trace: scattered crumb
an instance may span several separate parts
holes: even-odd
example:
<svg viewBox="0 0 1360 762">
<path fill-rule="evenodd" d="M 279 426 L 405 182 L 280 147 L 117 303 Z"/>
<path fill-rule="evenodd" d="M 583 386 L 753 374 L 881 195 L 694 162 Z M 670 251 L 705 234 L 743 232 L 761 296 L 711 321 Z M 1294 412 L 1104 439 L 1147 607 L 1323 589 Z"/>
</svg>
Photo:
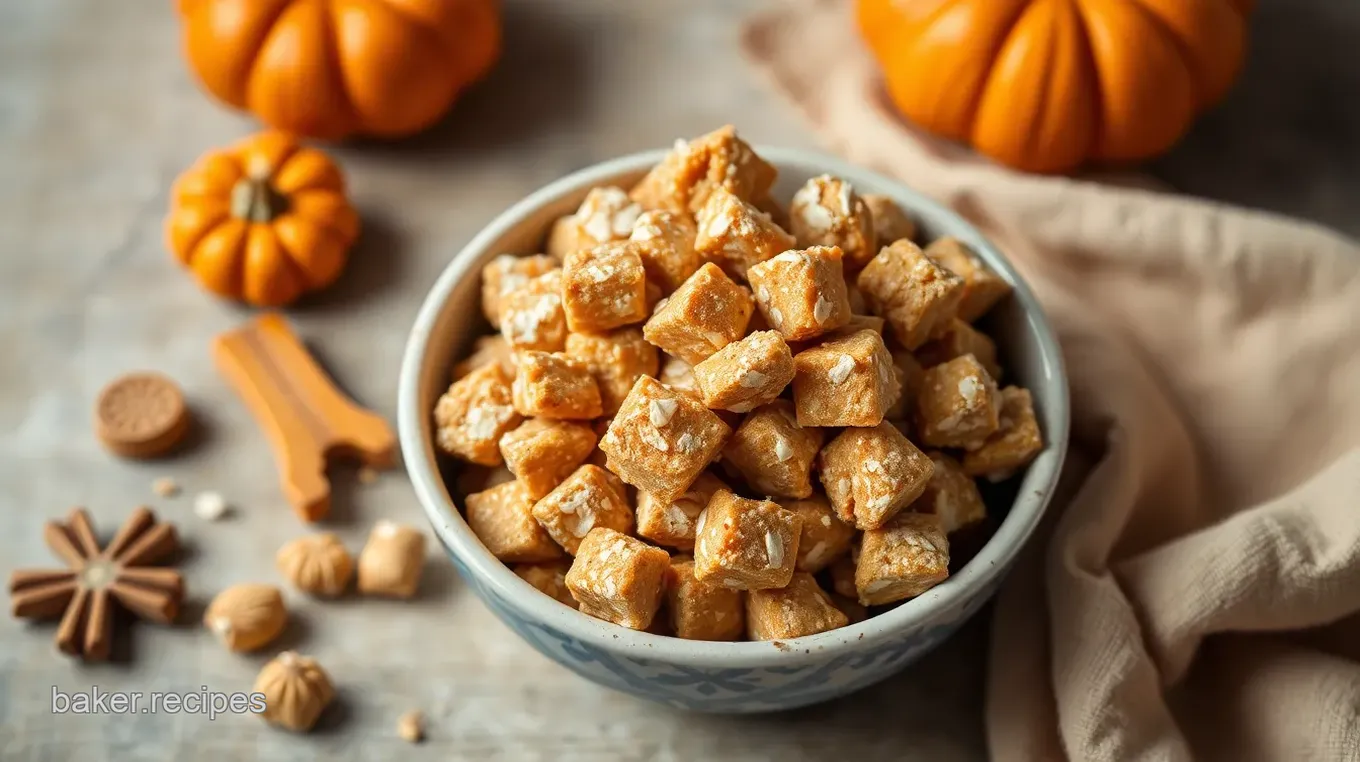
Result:
<svg viewBox="0 0 1360 762">
<path fill-rule="evenodd" d="M 154 493 L 161 497 L 168 498 L 173 497 L 179 493 L 180 489 L 178 484 L 171 477 L 161 477 L 156 479 L 152 483 L 151 488 Z"/>
<path fill-rule="evenodd" d="M 772 645 L 777 649 L 781 651 L 787 652 L 793 650 L 790 646 L 785 643 L 781 641 L 776 640 L 772 641 Z"/>
<path fill-rule="evenodd" d="M 400 738 L 411 743 L 419 743 L 425 738 L 424 718 L 422 713 L 416 709 L 401 716 L 397 722 L 397 733 Z"/>
<path fill-rule="evenodd" d="M 202 492 L 195 497 L 193 507 L 194 512 L 201 518 L 208 521 L 217 521 L 224 517 L 228 510 L 227 503 L 221 494 L 216 492 Z"/>
<path fill-rule="evenodd" d="M 357 479 L 360 484 L 368 485 L 377 482 L 380 477 L 380 472 L 372 467 L 364 466 L 358 470 Z"/>
</svg>

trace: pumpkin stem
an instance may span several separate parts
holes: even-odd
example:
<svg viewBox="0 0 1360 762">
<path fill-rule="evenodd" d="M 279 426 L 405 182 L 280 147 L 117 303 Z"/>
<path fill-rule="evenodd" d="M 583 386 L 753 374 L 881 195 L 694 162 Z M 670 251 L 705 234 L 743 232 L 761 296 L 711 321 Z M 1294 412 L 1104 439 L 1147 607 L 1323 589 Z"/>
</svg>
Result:
<svg viewBox="0 0 1360 762">
<path fill-rule="evenodd" d="M 270 185 L 267 178 L 263 178 L 247 176 L 238 181 L 231 191 L 231 212 L 233 216 L 254 223 L 268 223 L 286 211 L 287 199 Z"/>
</svg>

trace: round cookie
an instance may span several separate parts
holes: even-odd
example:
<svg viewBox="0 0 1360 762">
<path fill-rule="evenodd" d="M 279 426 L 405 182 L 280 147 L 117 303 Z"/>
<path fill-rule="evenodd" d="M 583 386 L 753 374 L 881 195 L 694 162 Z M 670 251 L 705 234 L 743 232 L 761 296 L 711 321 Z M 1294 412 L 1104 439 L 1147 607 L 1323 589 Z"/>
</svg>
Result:
<svg viewBox="0 0 1360 762">
<path fill-rule="evenodd" d="M 120 456 L 132 458 L 153 458 L 166 454 L 182 441 L 189 428 L 189 413 L 182 393 L 174 381 L 157 373 L 133 373 L 116 378 L 101 391 L 95 405 L 95 428 L 97 437 L 108 450 Z"/>
</svg>

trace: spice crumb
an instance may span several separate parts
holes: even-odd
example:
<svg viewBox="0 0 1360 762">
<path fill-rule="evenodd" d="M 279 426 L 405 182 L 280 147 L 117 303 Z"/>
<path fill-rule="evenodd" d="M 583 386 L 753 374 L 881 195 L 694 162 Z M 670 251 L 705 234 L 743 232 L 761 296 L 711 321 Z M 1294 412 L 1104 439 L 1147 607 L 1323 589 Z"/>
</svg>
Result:
<svg viewBox="0 0 1360 762">
<path fill-rule="evenodd" d="M 419 743 L 425 738 L 423 713 L 416 711 L 410 711 L 400 717 L 397 722 L 397 732 L 399 737 L 410 743 Z"/>
<path fill-rule="evenodd" d="M 151 486 L 153 493 L 161 497 L 168 498 L 176 496 L 180 490 L 179 486 L 171 477 L 161 477 L 154 480 Z"/>
</svg>

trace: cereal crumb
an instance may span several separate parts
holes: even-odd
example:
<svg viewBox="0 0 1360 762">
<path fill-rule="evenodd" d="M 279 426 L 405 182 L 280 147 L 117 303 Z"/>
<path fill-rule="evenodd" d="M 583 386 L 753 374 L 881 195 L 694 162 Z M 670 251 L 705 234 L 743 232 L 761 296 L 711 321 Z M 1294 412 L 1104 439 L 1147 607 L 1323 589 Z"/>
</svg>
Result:
<svg viewBox="0 0 1360 762">
<path fill-rule="evenodd" d="M 216 492 L 204 492 L 197 495 L 194 500 L 193 509 L 196 515 L 207 521 L 216 521 L 222 519 L 228 511 L 228 506 L 223 496 Z"/>
<path fill-rule="evenodd" d="M 153 481 L 151 487 L 153 492 L 158 496 L 167 498 L 176 496 L 180 490 L 179 486 L 171 477 L 160 477 Z"/>
<path fill-rule="evenodd" d="M 400 738 L 411 743 L 419 743 L 425 738 L 423 713 L 416 711 L 410 711 L 400 717 L 397 722 L 397 733 Z"/>
</svg>

